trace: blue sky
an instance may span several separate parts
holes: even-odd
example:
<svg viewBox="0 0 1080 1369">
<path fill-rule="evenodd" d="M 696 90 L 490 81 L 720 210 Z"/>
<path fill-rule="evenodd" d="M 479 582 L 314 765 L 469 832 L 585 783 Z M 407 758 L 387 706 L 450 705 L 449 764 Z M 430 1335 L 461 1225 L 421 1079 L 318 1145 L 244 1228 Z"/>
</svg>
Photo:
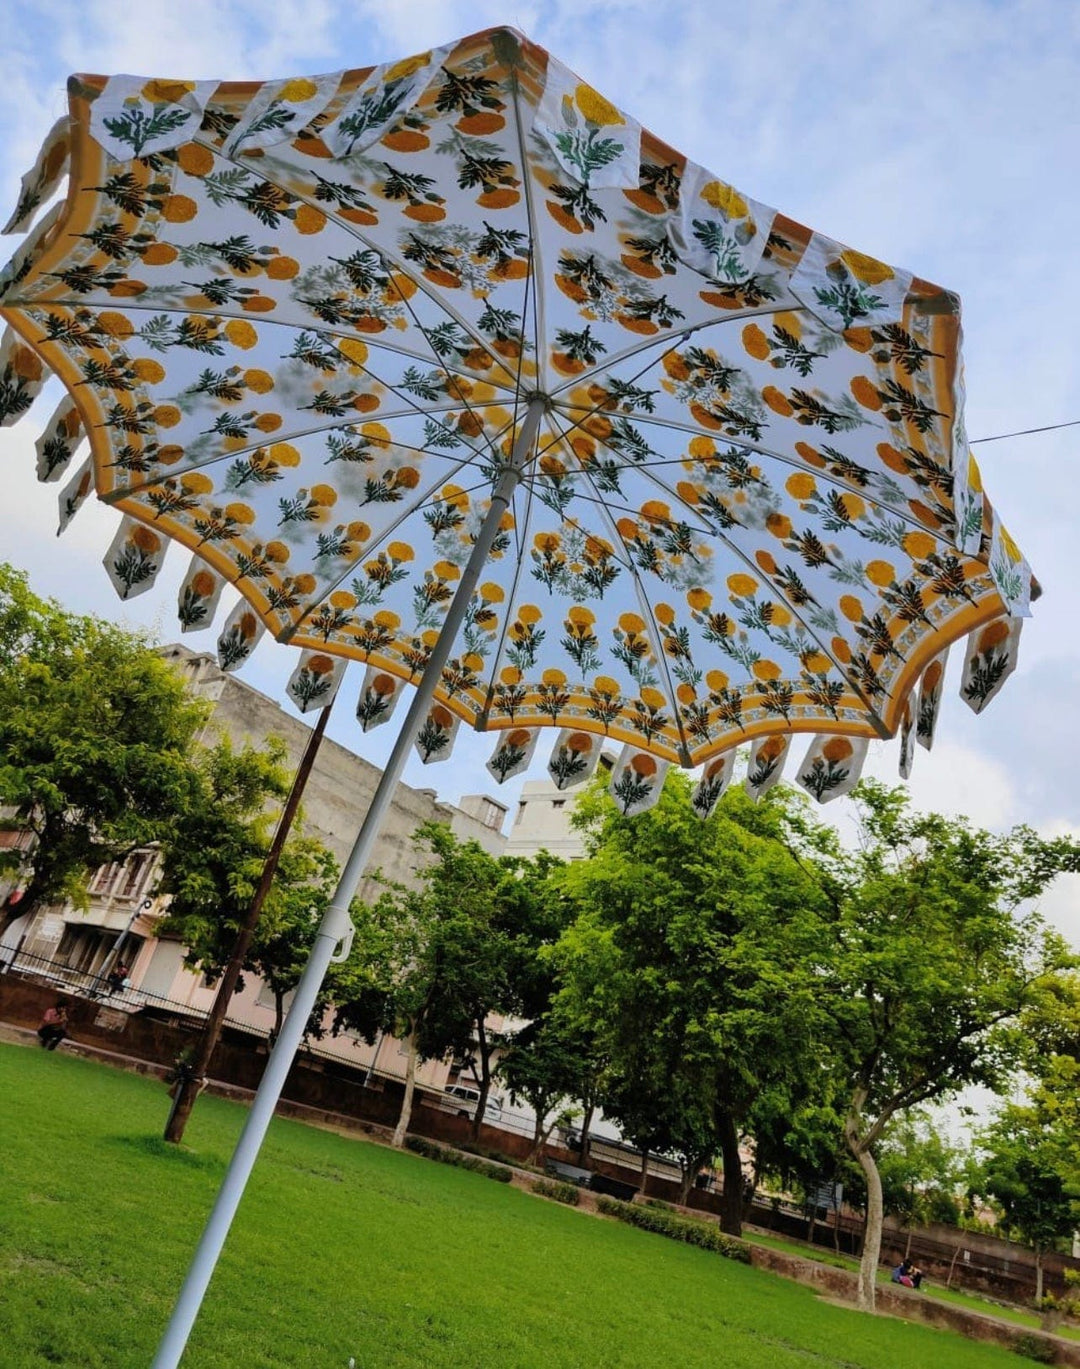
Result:
<svg viewBox="0 0 1080 1369">
<path fill-rule="evenodd" d="M 500 6 L 415 0 L 338 5 L 326 0 L 184 0 L 54 0 L 31 4 L 8 0 L 4 83 L 0 91 L 0 202 L 9 206 L 47 128 L 65 109 L 64 79 L 73 71 L 232 79 L 309 74 L 397 58 L 489 25 L 511 22 L 656 133 L 753 197 L 866 252 L 956 291 L 964 304 L 969 434 L 981 437 L 1080 419 L 1080 277 L 1070 250 L 1080 205 L 1077 178 L 1080 114 L 1080 6 L 1053 0 L 904 0 L 759 0 L 755 5 L 716 5 L 715 0 L 605 0 Z M 1080 427 L 975 446 L 987 488 L 1045 588 L 1022 638 L 1020 669 L 983 716 L 975 719 L 956 696 L 957 659 L 934 753 L 918 752 L 911 788 L 915 801 L 995 828 L 1023 821 L 1049 832 L 1080 831 L 1080 729 L 1074 715 L 1080 682 L 1080 532 L 1072 504 Z M 114 528 L 114 514 L 87 506 L 59 542 L 54 537 L 56 487 L 37 486 L 32 475 L 33 440 L 55 397 L 44 395 L 28 421 L 0 435 L 7 491 L 0 554 L 30 572 L 34 587 L 74 608 L 152 625 L 165 641 L 175 638 L 174 593 L 188 558 L 176 551 L 153 592 L 122 609 L 99 563 Z M 490 791 L 513 803 L 516 785 L 497 791 L 482 767 L 492 741 L 462 732 L 449 765 L 411 766 L 405 778 L 454 800 L 463 792 Z M 290 650 L 265 641 L 243 678 L 278 698 L 293 662 Z M 361 736 L 344 698 L 333 729 L 339 740 L 379 763 L 390 744 L 382 732 Z M 1046 909 L 1080 945 L 1079 879 L 1060 882 Z M 894 777 L 896 744 L 874 744 L 870 769 Z M 194 649 L 213 650 L 213 633 L 185 637 Z M 546 751 L 541 744 L 532 774 L 541 773 Z"/>
</svg>

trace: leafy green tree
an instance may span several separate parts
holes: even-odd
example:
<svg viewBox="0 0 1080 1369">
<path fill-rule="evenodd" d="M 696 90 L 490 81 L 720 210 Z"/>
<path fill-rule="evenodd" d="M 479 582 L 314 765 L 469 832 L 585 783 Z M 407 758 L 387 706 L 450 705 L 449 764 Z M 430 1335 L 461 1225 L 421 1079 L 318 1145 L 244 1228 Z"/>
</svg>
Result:
<svg viewBox="0 0 1080 1369">
<path fill-rule="evenodd" d="M 1080 1225 L 1080 1194 L 1070 1153 L 1076 1146 L 1075 1134 L 1049 1124 L 1045 1113 L 1037 1106 L 1007 1105 L 1001 1109 L 992 1125 L 978 1138 L 983 1155 L 979 1189 L 1001 1209 L 1006 1226 L 1034 1249 L 1036 1260 L 1036 1306 L 1043 1301 L 1043 1256 Z"/>
<path fill-rule="evenodd" d="M 589 839 L 589 858 L 568 868 L 563 883 L 580 911 L 557 951 L 563 986 L 559 994 L 580 1020 L 591 1021 L 606 1068 L 599 1101 L 635 1146 L 680 1155 L 686 1179 L 719 1151 L 725 1174 L 722 1226 L 736 1235 L 741 1228 L 743 1181 L 740 1141 L 756 1097 L 775 1080 L 812 1069 L 817 1050 L 811 1034 L 813 986 L 811 968 L 820 890 L 776 835 L 784 825 L 784 799 L 774 799 L 756 809 L 741 793 L 730 794 L 705 824 L 693 813 L 687 779 L 673 772 L 654 810 L 633 819 L 624 818 L 598 789 L 584 796 L 578 808 Z"/>
<path fill-rule="evenodd" d="M 924 1109 L 913 1109 L 898 1116 L 884 1135 L 876 1158 L 882 1182 L 884 1210 L 909 1228 L 909 1245 L 911 1227 L 937 1222 L 956 1226 L 959 1216 L 957 1195 L 962 1183 L 963 1158 L 959 1149 L 944 1136 Z"/>
<path fill-rule="evenodd" d="M 13 808 L 16 822 L 33 833 L 34 844 L 20 859 L 26 888 L 17 912 L 32 913 L 38 906 L 70 898 L 85 904 L 87 877 L 100 864 L 123 859 L 136 849 L 168 837 L 176 813 L 188 803 L 192 780 L 189 759 L 197 732 L 206 718 L 206 705 L 187 696 L 182 677 L 155 652 L 145 634 L 122 629 L 93 617 L 72 614 L 32 594 L 24 574 L 0 563 L 0 804 Z"/>
<path fill-rule="evenodd" d="M 169 908 L 160 930 L 185 942 L 186 962 L 214 983 L 230 958 L 261 873 L 276 820 L 276 806 L 289 790 L 283 743 L 273 737 L 259 748 L 247 743 L 238 749 L 225 737 L 196 755 L 192 763 L 194 781 L 184 807 L 175 814 L 169 840 L 162 844 L 160 890 L 169 896 Z M 242 968 L 265 980 L 275 997 L 275 1033 L 281 1029 L 285 997 L 300 979 L 322 912 L 335 886 L 337 866 L 330 852 L 316 839 L 294 832 L 287 841 Z M 317 1024 L 328 997 L 325 989 L 312 1020 Z"/>
<path fill-rule="evenodd" d="M 497 1041 L 487 1028 L 492 1014 L 533 1016 L 545 1005 L 548 975 L 539 961 L 540 947 L 557 939 L 564 903 L 549 885 L 551 870 L 558 864 L 549 857 L 535 863 L 491 856 L 475 842 L 459 842 L 445 826 L 430 822 L 418 829 L 415 841 L 432 855 L 419 890 L 391 889 L 361 915 L 350 970 L 336 978 L 337 1021 L 373 1041 L 380 1030 L 402 1038 L 408 1047 L 405 1101 L 395 1134 L 398 1145 L 404 1141 L 418 1060 L 451 1057 L 474 1059 L 479 1098 L 473 1122 L 474 1136 L 479 1131 L 492 1082 Z"/>
<path fill-rule="evenodd" d="M 497 1074 L 506 1083 L 513 1103 L 524 1102 L 535 1112 L 534 1130 L 528 1163 L 535 1164 L 553 1128 L 582 1091 L 583 1042 L 570 1024 L 557 1013 L 548 1013 L 529 1022 L 515 1032 L 503 1034 Z"/>
<path fill-rule="evenodd" d="M 1067 957 L 1061 939 L 1047 932 L 1031 903 L 1076 852 L 1066 844 L 1044 842 L 1026 827 L 999 836 L 973 828 L 961 819 L 910 813 L 906 792 L 866 781 L 854 792 L 861 833 L 855 851 L 841 850 L 830 834 L 805 828 L 804 840 L 815 849 L 813 866 L 833 907 L 822 925 L 813 1011 L 825 1025 L 823 1061 L 847 1096 L 842 1131 L 867 1188 L 867 1226 L 859 1278 L 859 1305 L 872 1310 L 883 1213 L 883 1190 L 875 1154 L 891 1120 L 912 1106 L 948 1097 L 971 1083 L 997 1088 L 1019 1059 L 1022 1044 L 1012 1025 Z"/>
</svg>

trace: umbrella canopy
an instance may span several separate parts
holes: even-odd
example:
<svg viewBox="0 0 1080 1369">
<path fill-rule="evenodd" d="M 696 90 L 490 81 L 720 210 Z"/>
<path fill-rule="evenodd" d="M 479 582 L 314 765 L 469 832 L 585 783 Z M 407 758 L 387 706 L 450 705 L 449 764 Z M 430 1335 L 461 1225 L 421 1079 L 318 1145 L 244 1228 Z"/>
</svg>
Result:
<svg viewBox="0 0 1080 1369">
<path fill-rule="evenodd" d="M 257 84 L 79 77 L 70 82 L 71 115 L 50 134 L 12 224 L 22 228 L 71 161 L 70 190 L 4 271 L 1 313 L 8 319 L 0 403 L 16 418 L 51 368 L 68 388 L 39 445 L 39 473 L 57 480 L 83 432 L 91 455 L 61 493 L 62 522 L 92 489 L 125 516 L 105 563 L 122 596 L 147 589 L 171 540 L 196 553 L 179 601 L 182 626 L 205 627 L 226 581 L 243 594 L 218 643 L 223 666 L 239 665 L 264 630 L 305 649 L 289 689 L 302 708 L 327 701 L 348 657 L 368 663 L 357 711 L 365 727 L 389 718 L 403 683 L 421 678 L 496 487 L 512 474 L 498 528 L 416 743 L 425 760 L 446 757 L 459 723 L 499 732 L 490 770 L 502 780 L 528 765 L 540 726 L 560 729 L 550 769 L 560 785 L 589 776 L 604 736 L 626 744 L 613 782 L 628 811 L 654 800 L 666 764 L 709 764 L 698 801 L 705 813 L 726 783 L 735 745 L 753 741 L 750 783 L 757 793 L 778 777 L 791 733 L 816 734 L 798 777 L 821 799 L 850 787 L 869 738 L 902 734 L 930 743 L 947 646 L 968 637 L 964 696 L 980 709 L 1011 668 L 1032 575 L 985 497 L 964 436 L 959 304 L 954 294 L 800 226 L 679 155 L 522 35 L 498 28 L 390 65 Z"/>
</svg>

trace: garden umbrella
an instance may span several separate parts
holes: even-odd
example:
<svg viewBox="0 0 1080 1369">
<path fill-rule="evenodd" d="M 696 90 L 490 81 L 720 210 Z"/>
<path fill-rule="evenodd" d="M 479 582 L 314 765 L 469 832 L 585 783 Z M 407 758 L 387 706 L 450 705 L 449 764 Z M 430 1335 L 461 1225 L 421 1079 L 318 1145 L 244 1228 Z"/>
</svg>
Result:
<svg viewBox="0 0 1080 1369">
<path fill-rule="evenodd" d="M 525 769 L 542 728 L 558 729 L 548 770 L 561 787 L 589 777 L 605 737 L 622 743 L 611 790 L 627 813 L 655 802 L 668 764 L 704 768 L 694 799 L 704 816 L 729 782 L 736 746 L 751 744 L 748 784 L 756 795 L 777 779 L 795 732 L 811 741 L 794 777 L 821 800 L 848 790 L 871 740 L 901 734 L 905 773 L 914 739 L 931 742 L 949 644 L 965 639 L 963 695 L 980 710 L 1015 664 L 1018 632 L 1033 593 L 1032 574 L 985 495 L 964 434 L 959 300 L 950 292 L 793 222 L 676 152 L 522 35 L 501 27 L 393 64 L 254 84 L 85 76 L 70 81 L 70 114 L 50 132 L 9 228 L 23 230 L 71 166 L 67 196 L 42 218 L 0 277 L 0 310 L 10 325 L 0 355 L 0 405 L 9 421 L 24 412 L 51 370 L 67 389 L 38 444 L 39 475 L 58 481 L 84 433 L 91 453 L 60 493 L 62 523 L 92 491 L 123 515 L 105 567 L 123 597 L 148 588 L 171 541 L 194 552 L 178 605 L 183 627 L 207 626 L 224 583 L 243 595 L 218 640 L 223 667 L 240 664 L 264 630 L 303 649 L 288 689 L 302 707 L 326 704 L 351 657 L 367 666 L 356 711 L 365 728 L 387 720 L 407 682 L 417 685 L 390 761 L 321 932 L 158 1362 L 176 1363 L 331 955 L 350 935 L 347 906 L 410 748 L 444 759 L 460 723 L 495 733 L 490 771 L 500 781 Z"/>
</svg>

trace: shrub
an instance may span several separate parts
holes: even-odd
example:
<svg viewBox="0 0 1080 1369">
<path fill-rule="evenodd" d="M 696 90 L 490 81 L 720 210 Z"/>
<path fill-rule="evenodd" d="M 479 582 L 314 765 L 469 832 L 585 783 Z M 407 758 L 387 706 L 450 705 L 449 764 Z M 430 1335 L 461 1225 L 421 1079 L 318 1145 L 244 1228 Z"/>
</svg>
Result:
<svg viewBox="0 0 1080 1369">
<path fill-rule="evenodd" d="M 466 1169 L 502 1183 L 509 1183 L 512 1177 L 512 1171 L 505 1166 L 491 1163 L 430 1141 L 425 1138 L 417 1136 L 407 1136 L 405 1144 L 408 1149 L 427 1158 Z"/>
<path fill-rule="evenodd" d="M 718 1253 L 727 1258 L 744 1263 L 750 1263 L 750 1250 L 744 1243 L 723 1233 L 713 1224 L 680 1217 L 672 1212 L 654 1206 L 631 1204 L 601 1196 L 597 1200 L 598 1211 L 646 1230 Z"/>
<path fill-rule="evenodd" d="M 568 1182 L 552 1181 L 544 1179 L 538 1179 L 531 1183 L 532 1191 L 544 1197 L 570 1205 L 578 1206 L 580 1200 L 580 1188 L 575 1184 Z"/>
<path fill-rule="evenodd" d="M 1039 1363 L 1052 1364 L 1056 1362 L 1056 1350 L 1054 1344 L 1032 1333 L 1027 1333 L 1017 1338 L 1012 1347 L 1016 1354 Z"/>
</svg>

